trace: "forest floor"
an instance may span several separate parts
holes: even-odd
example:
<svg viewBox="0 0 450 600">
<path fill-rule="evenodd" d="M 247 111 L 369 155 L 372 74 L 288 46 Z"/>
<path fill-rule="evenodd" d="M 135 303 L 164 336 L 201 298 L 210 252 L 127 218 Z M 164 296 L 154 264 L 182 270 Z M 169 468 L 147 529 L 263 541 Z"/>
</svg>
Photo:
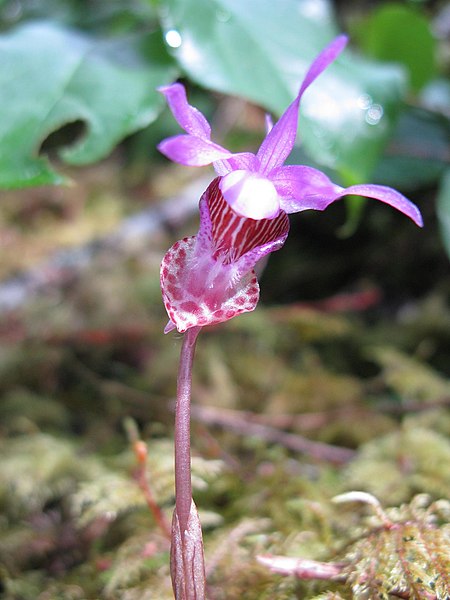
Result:
<svg viewBox="0 0 450 600">
<path fill-rule="evenodd" d="M 333 207 L 329 213 L 294 217 L 288 244 L 272 258 L 261 280 L 262 300 L 255 312 L 203 331 L 199 339 L 193 381 L 193 491 L 204 530 L 210 600 L 449 598 L 450 384 L 450 320 L 448 262 L 440 248 L 431 209 L 424 208 L 426 228 L 421 231 L 386 207 L 371 209 L 352 238 L 337 236 L 343 213 Z M 159 263 L 173 241 L 197 231 L 196 202 L 205 181 L 181 181 L 179 169 L 171 169 L 137 186 L 125 185 L 115 157 L 95 167 L 72 173 L 76 186 L 4 194 L 0 216 L 1 252 L 0 261 L 0 454 L 0 598 L 7 600 L 170 599 L 169 542 L 164 528 L 173 507 L 173 408 L 181 335 L 162 335 L 166 318 L 159 291 Z M 137 440 L 146 443 L 147 461 L 140 460 L 135 451 Z"/>
</svg>

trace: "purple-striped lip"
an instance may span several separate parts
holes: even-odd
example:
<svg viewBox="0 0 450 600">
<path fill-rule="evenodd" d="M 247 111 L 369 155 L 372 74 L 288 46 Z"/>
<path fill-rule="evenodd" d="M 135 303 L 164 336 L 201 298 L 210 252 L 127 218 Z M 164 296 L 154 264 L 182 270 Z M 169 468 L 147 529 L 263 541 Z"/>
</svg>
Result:
<svg viewBox="0 0 450 600">
<path fill-rule="evenodd" d="M 254 249 L 265 245 L 286 235 L 289 230 L 289 219 L 283 211 L 273 219 L 264 219 L 256 220 L 240 216 L 233 211 L 225 200 L 220 188 L 220 178 L 216 178 L 210 185 L 208 189 L 207 200 L 212 228 L 212 235 L 216 252 L 225 254 L 224 263 L 236 262 L 241 256 Z"/>
</svg>

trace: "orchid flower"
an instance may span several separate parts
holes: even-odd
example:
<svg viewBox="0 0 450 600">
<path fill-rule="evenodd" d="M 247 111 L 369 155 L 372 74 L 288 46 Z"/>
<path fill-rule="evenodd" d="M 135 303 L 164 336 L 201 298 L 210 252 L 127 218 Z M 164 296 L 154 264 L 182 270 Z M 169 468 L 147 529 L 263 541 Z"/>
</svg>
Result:
<svg viewBox="0 0 450 600">
<path fill-rule="evenodd" d="M 256 154 L 248 152 L 234 154 L 211 140 L 211 129 L 203 114 L 188 104 L 184 87 L 179 83 L 160 88 L 177 122 L 187 133 L 164 139 L 158 147 L 163 154 L 173 161 L 190 166 L 201 166 L 212 164 L 221 179 L 219 185 L 225 199 L 234 212 L 241 216 L 257 220 L 274 218 L 282 212 L 293 213 L 308 209 L 323 210 L 330 204 L 348 194 L 353 194 L 377 199 L 390 205 L 407 215 L 418 225 L 422 225 L 421 215 L 416 206 L 395 190 L 385 186 L 368 184 L 356 185 L 344 188 L 334 183 L 321 171 L 307 166 L 297 165 L 283 166 L 293 147 L 296 139 L 300 101 L 305 91 L 342 51 L 347 43 L 347 37 L 343 35 L 338 37 L 318 55 L 307 72 L 297 96 L 274 126 L 269 131 Z"/>
<path fill-rule="evenodd" d="M 170 318 L 165 333 L 176 327 L 180 333 L 194 326 L 202 326 L 227 320 L 240 313 L 253 310 L 258 302 L 259 288 L 253 268 L 259 259 L 282 246 L 290 229 L 286 214 L 310 209 L 323 210 L 330 204 L 348 194 L 357 194 L 377 199 L 394 207 L 408 216 L 418 225 L 422 225 L 422 218 L 416 206 L 394 189 L 382 185 L 364 184 L 344 188 L 334 183 L 322 172 L 311 167 L 299 165 L 282 166 L 293 147 L 296 137 L 300 100 L 306 89 L 343 50 L 347 42 L 346 36 L 339 36 L 319 54 L 308 70 L 297 96 L 276 124 L 269 131 L 256 155 L 248 152 L 234 154 L 211 140 L 211 129 L 204 115 L 194 107 L 188 104 L 184 87 L 179 82 L 159 89 L 165 96 L 176 120 L 187 133 L 164 139 L 157 148 L 173 161 L 192 166 L 213 165 L 219 177 L 208 187 L 200 202 L 200 229 L 198 235 L 178 241 L 164 257 L 161 272 L 161 284 L 165 306 Z"/>
<path fill-rule="evenodd" d="M 253 268 L 260 259 L 269 253 L 281 248 L 288 234 L 289 222 L 287 215 L 283 212 L 273 219 L 253 220 L 237 215 L 225 201 L 220 188 L 220 178 L 216 178 L 209 186 L 200 200 L 200 226 L 198 235 L 178 240 L 166 254 L 161 265 L 161 285 L 164 303 L 170 319 L 165 332 L 171 331 L 175 326 L 180 333 L 196 326 L 203 326 L 228 320 L 236 315 L 254 310 L 259 298 L 259 285 Z"/>
<path fill-rule="evenodd" d="M 177 384 L 177 398 L 175 422 L 175 501 L 171 537 L 171 574 L 176 600 L 201 600 L 205 598 L 205 575 L 201 526 L 192 496 L 190 461 L 190 401 L 192 369 L 197 335 L 204 326 L 228 320 L 241 313 L 254 310 L 259 298 L 259 287 L 254 268 L 260 259 L 283 246 L 289 231 L 288 214 L 309 209 L 323 210 L 331 203 L 348 194 L 357 194 L 381 200 L 407 215 L 418 225 L 423 225 L 418 208 L 394 189 L 378 185 L 355 185 L 345 188 L 334 183 L 322 172 L 307 166 L 283 166 L 295 143 L 300 102 L 303 93 L 320 74 L 344 49 L 348 38 L 340 36 L 321 52 L 310 67 L 295 99 L 273 127 L 268 119 L 269 130 L 257 154 L 247 152 L 234 154 L 211 140 L 211 129 L 204 115 L 188 103 L 184 87 L 178 83 L 159 89 L 165 96 L 175 118 L 186 133 L 169 138 L 160 143 L 159 150 L 169 158 L 184 165 L 197 166 L 213 164 L 218 176 L 210 184 L 200 200 L 200 227 L 197 235 L 178 240 L 163 257 L 160 274 L 163 299 L 169 318 L 165 333 L 175 329 L 184 334 Z"/>
</svg>

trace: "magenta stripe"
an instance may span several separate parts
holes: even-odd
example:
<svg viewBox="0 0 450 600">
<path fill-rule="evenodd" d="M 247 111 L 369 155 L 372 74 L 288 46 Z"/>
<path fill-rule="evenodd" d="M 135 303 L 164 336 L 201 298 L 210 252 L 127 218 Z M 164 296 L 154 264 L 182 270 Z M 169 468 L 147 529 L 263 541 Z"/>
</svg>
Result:
<svg viewBox="0 0 450 600">
<path fill-rule="evenodd" d="M 209 186 L 207 198 L 211 221 L 213 238 L 218 251 L 227 253 L 229 257 L 228 262 L 233 262 L 250 250 L 276 240 L 287 233 L 289 228 L 289 221 L 286 213 L 282 212 L 274 219 L 267 219 L 255 220 L 238 216 L 229 206 L 225 200 L 219 187 L 220 178 L 216 178 Z"/>
</svg>

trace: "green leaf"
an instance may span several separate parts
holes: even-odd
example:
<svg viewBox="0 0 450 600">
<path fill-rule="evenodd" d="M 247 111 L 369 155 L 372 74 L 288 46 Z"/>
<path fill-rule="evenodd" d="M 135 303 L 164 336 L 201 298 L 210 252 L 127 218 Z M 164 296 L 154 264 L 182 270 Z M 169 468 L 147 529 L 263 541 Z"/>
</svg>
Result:
<svg viewBox="0 0 450 600">
<path fill-rule="evenodd" d="M 450 81 L 443 77 L 438 77 L 438 78 L 431 80 L 421 91 L 419 99 L 420 103 L 427 109 L 434 111 L 448 117 L 448 108 L 450 105 Z"/>
<path fill-rule="evenodd" d="M 396 3 L 388 3 L 375 10 L 368 22 L 364 26 L 361 37 L 361 44 L 370 55 L 379 60 L 394 61 L 403 64 L 409 75 L 411 88 L 416 92 L 436 74 L 436 43 L 428 19 L 412 6 Z"/>
<path fill-rule="evenodd" d="M 150 21 L 155 21 L 156 11 L 150 2 L 144 2 L 140 0 L 95 0 L 95 2 L 81 2 L 77 0 L 32 0 L 21 0 L 20 4 L 15 0 L 0 1 L 0 21 L 4 25 L 14 26 L 18 20 L 22 22 L 35 20 L 50 20 L 71 27 L 79 28 L 85 31 L 112 33 L 136 31 L 143 27 L 148 28 Z"/>
<path fill-rule="evenodd" d="M 377 166 L 375 173 L 375 178 L 378 182 L 407 191 L 426 186 L 437 184 L 448 166 L 448 143 L 450 128 L 450 122 L 443 116 L 430 111 L 412 107 L 406 107 L 399 119 L 387 151 Z"/>
<path fill-rule="evenodd" d="M 437 215 L 441 231 L 441 235 L 447 254 L 450 259 L 450 169 L 448 169 L 443 178 L 437 200 Z"/>
<path fill-rule="evenodd" d="M 9 188 L 60 183 L 64 179 L 53 170 L 47 159 L 38 155 L 40 146 L 49 135 L 66 124 L 81 120 L 86 126 L 86 132 L 74 146 L 62 150 L 59 154 L 62 159 L 73 165 L 87 164 L 105 157 L 123 137 L 149 124 L 155 119 L 163 104 L 155 88 L 172 80 L 177 72 L 162 46 L 160 33 L 109 41 L 96 39 L 46 22 L 38 22 L 24 25 L 0 37 L 0 90 L 0 108 L 2 116 L 0 123 L 0 187 Z"/>
<path fill-rule="evenodd" d="M 186 73 L 199 84 L 226 93 L 242 96 L 280 115 L 294 97 L 311 61 L 326 44 L 340 32 L 328 1 L 291 0 L 275 3 L 271 0 L 168 0 L 164 7 L 162 20 L 166 33 L 173 29 L 181 36 L 171 51 Z M 347 50 L 339 60 L 323 73 L 305 95 L 302 104 L 300 124 L 303 141 L 308 152 L 317 162 L 340 171 L 347 180 L 360 181 L 369 176 L 390 133 L 405 87 L 405 79 L 401 67 L 381 65 L 366 61 Z"/>
</svg>

